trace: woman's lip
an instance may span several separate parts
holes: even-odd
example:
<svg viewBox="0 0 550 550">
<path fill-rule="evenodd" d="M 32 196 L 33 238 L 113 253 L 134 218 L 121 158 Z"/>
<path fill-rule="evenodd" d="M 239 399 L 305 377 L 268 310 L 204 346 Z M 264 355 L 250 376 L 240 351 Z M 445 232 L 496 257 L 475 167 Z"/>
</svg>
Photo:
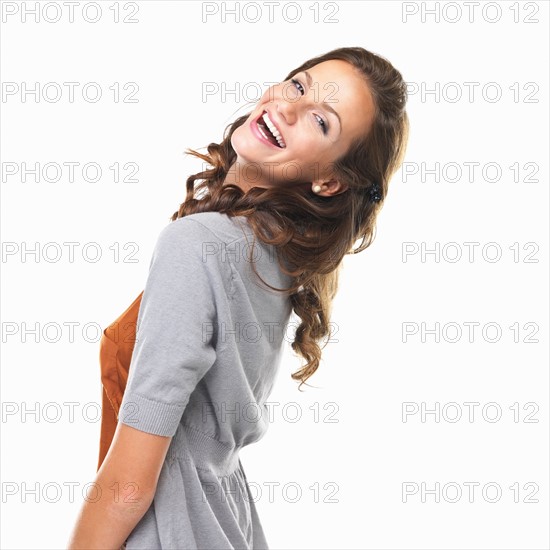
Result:
<svg viewBox="0 0 550 550">
<path fill-rule="evenodd" d="M 276 149 L 281 150 L 281 148 L 268 140 L 262 135 L 259 129 L 257 124 L 259 120 L 263 115 L 265 111 L 262 111 L 262 112 L 256 119 L 251 122 L 251 129 L 253 133 L 258 139 L 264 143 L 265 143 Z"/>
</svg>

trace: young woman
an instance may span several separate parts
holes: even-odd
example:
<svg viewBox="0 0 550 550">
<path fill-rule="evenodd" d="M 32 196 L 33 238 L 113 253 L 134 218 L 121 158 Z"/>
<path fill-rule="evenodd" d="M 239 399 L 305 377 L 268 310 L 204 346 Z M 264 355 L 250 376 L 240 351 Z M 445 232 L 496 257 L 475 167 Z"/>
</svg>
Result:
<svg viewBox="0 0 550 550">
<path fill-rule="evenodd" d="M 267 429 L 266 402 L 273 387 L 288 321 L 292 311 L 301 319 L 291 346 L 307 363 L 291 376 L 302 384 L 318 369 L 321 353 L 319 342 L 329 335 L 331 304 L 338 287 L 338 271 L 345 255 L 365 250 L 374 239 L 375 221 L 388 191 L 388 183 L 403 161 L 408 135 L 406 85 L 400 73 L 385 59 L 359 47 L 337 49 L 307 61 L 266 91 L 253 110 L 230 125 L 221 144 L 210 143 L 207 155 L 189 151 L 213 167 L 188 178 L 186 198 L 157 239 L 139 311 L 136 340 L 115 435 L 95 480 L 102 496 L 84 504 L 68 544 L 69 549 L 97 548 L 158 549 L 176 548 L 197 549 L 269 548 L 239 456 L 239 449 L 260 439 Z"/>
</svg>

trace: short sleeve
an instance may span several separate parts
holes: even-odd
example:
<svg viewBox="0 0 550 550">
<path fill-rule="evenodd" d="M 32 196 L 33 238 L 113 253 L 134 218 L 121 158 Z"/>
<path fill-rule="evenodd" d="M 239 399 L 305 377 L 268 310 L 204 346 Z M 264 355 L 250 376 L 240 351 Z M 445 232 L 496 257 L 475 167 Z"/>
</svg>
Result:
<svg viewBox="0 0 550 550">
<path fill-rule="evenodd" d="M 201 379 L 215 362 L 216 356 L 214 337 L 217 324 L 216 294 L 224 284 L 223 275 L 223 263 L 219 259 L 219 254 L 205 254 L 205 250 L 215 249 L 217 245 L 214 234 L 206 227 L 192 219 L 180 218 L 169 223 L 161 232 L 155 245 L 137 319 L 135 343 L 129 368 L 128 380 L 121 404 L 118 421 L 145 432 L 163 436 L 174 436 L 191 394 Z"/>
</svg>

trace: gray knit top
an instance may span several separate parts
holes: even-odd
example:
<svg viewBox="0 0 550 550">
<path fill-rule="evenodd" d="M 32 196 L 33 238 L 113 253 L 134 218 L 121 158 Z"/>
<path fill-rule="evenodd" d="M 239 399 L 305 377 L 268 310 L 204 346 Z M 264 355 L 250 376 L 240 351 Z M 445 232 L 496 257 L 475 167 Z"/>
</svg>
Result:
<svg viewBox="0 0 550 550">
<path fill-rule="evenodd" d="M 263 438 L 268 428 L 267 401 L 276 378 L 291 310 L 288 295 L 267 289 L 256 276 L 248 259 L 254 235 L 244 216 L 232 217 L 216 212 L 204 212 L 183 217 L 169 223 L 160 233 L 154 249 L 137 319 L 136 340 L 132 356 L 127 384 L 119 414 L 119 421 L 144 432 L 173 437 L 161 471 L 153 503 L 127 539 L 126 550 L 149 549 L 267 549 L 268 545 L 239 456 L 240 449 Z M 280 270 L 274 248 L 256 239 L 254 254 L 257 270 L 265 281 L 276 288 L 287 288 L 292 279 Z"/>
</svg>

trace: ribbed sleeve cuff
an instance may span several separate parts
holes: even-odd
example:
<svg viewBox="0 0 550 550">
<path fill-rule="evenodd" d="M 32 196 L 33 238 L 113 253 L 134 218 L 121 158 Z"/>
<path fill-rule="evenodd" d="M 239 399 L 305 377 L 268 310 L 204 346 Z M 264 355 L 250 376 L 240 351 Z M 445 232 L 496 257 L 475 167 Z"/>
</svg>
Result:
<svg viewBox="0 0 550 550">
<path fill-rule="evenodd" d="M 149 399 L 137 394 L 126 391 L 122 401 L 119 413 L 118 422 L 125 424 L 138 430 L 157 435 L 173 437 L 180 422 L 187 403 L 177 404 L 169 404 Z"/>
</svg>

